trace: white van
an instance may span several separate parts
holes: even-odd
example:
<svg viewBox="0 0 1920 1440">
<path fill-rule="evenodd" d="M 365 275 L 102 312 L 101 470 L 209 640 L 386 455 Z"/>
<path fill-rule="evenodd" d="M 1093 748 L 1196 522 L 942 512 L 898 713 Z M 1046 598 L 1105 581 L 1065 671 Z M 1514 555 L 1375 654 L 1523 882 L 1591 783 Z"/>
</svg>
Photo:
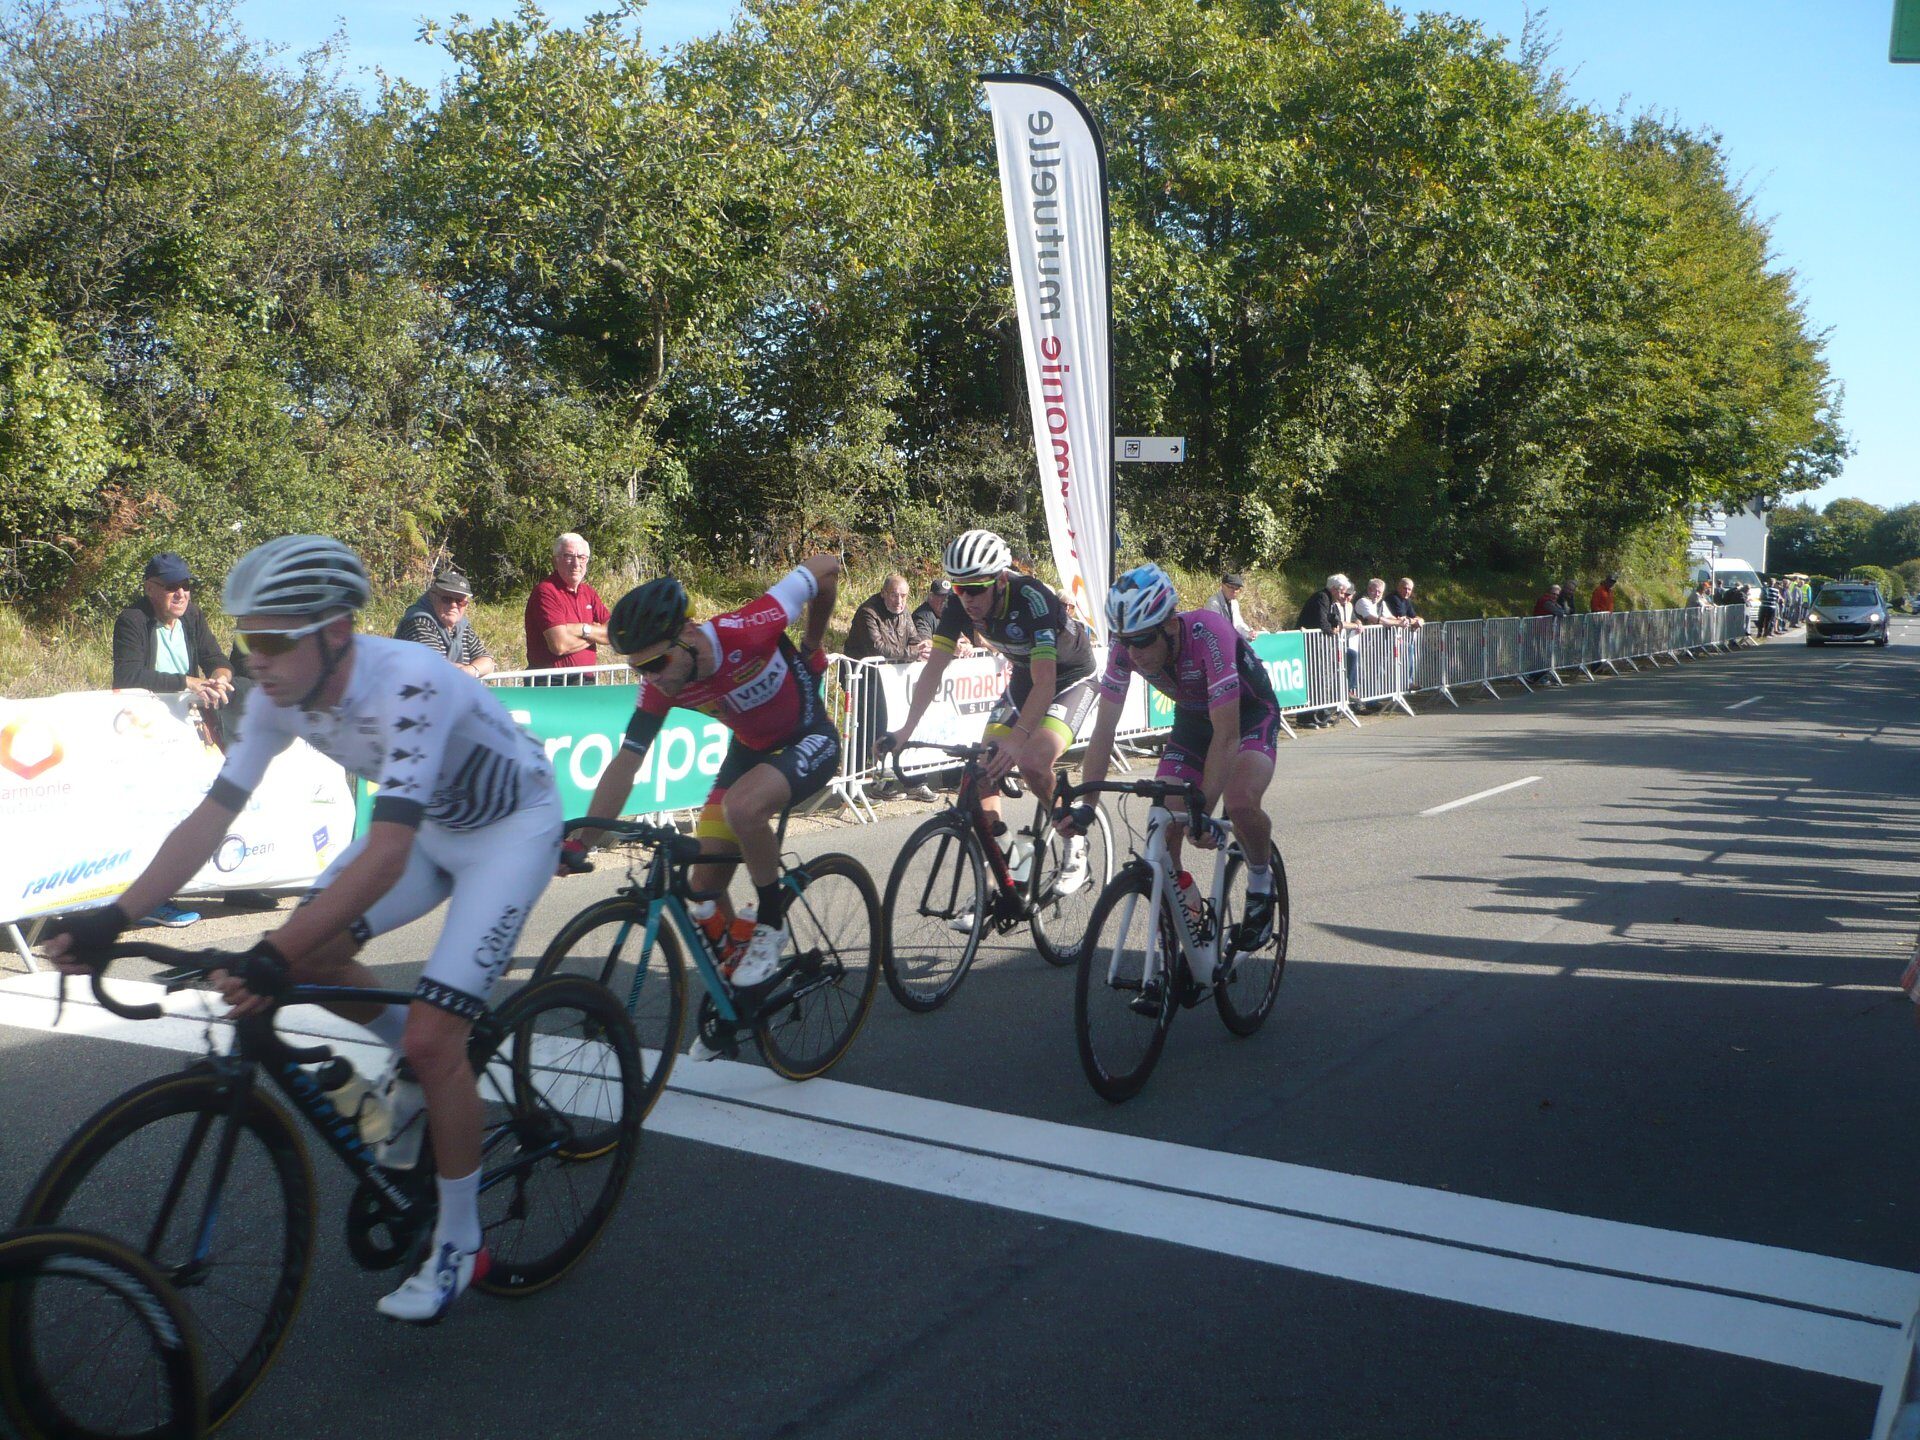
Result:
<svg viewBox="0 0 1920 1440">
<path fill-rule="evenodd" d="M 1726 585 L 1746 585 L 1748 592 L 1747 610 L 1750 621 L 1757 622 L 1764 585 L 1759 575 L 1745 559 L 1724 556 L 1700 561 L 1695 564 L 1692 577 L 1696 585 L 1702 579 L 1711 581 L 1713 593 L 1717 596 Z"/>
</svg>

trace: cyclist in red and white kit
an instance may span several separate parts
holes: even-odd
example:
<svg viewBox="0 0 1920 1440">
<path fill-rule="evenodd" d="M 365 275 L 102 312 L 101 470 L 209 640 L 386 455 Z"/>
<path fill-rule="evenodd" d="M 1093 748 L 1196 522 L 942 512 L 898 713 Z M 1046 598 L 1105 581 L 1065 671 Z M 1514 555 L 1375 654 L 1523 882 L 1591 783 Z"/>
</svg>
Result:
<svg viewBox="0 0 1920 1440">
<path fill-rule="evenodd" d="M 822 645 L 837 593 L 840 561 L 824 553 L 807 559 L 756 601 L 705 622 L 689 623 L 687 593 L 674 577 L 662 577 L 629 591 L 612 610 L 609 641 L 643 677 L 639 700 L 620 749 L 601 775 L 587 813 L 597 819 L 619 815 L 643 760 L 670 710 L 678 706 L 714 716 L 734 732 L 695 831 L 711 861 L 695 868 L 692 883 L 702 891 L 724 891 L 734 866 L 743 859 L 759 903 L 755 931 L 731 979 L 736 989 L 763 985 L 776 975 L 787 936 L 774 821 L 794 804 L 820 792 L 836 774 L 841 743 L 821 696 Z M 797 650 L 786 631 L 805 614 L 803 642 Z M 566 843 L 570 857 L 584 853 L 586 837 Z"/>
</svg>

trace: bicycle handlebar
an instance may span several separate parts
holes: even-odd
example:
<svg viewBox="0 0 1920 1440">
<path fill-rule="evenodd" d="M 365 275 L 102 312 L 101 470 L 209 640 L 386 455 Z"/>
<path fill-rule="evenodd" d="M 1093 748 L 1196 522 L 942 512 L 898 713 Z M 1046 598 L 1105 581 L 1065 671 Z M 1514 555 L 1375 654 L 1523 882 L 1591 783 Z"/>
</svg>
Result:
<svg viewBox="0 0 1920 1440">
<path fill-rule="evenodd" d="M 903 787 L 908 783 L 901 766 L 901 754 L 907 749 L 927 749 L 936 751 L 962 761 L 968 765 L 977 765 L 979 761 L 998 750 L 998 742 L 982 742 L 954 745 L 931 742 L 910 741 L 903 745 L 890 747 L 884 752 L 892 768 L 895 777 Z M 1020 799 L 1021 792 L 1008 775 L 1000 781 L 1000 793 L 1007 798 Z"/>
<path fill-rule="evenodd" d="M 183 973 L 181 978 L 204 978 L 216 970 L 239 970 L 247 958 L 244 953 L 186 949 L 148 942 L 114 944 L 105 948 L 107 964 L 116 959 L 147 958 L 170 964 Z M 140 1021 L 160 1018 L 165 1012 L 159 1004 L 133 1005 L 113 997 L 105 987 L 106 962 L 90 971 L 91 988 L 97 1002 L 105 1009 L 121 1018 Z"/>
<path fill-rule="evenodd" d="M 667 848 L 669 859 L 676 864 L 690 864 L 702 857 L 701 843 L 696 837 L 683 835 L 672 827 L 644 821 L 607 818 L 580 817 L 564 821 L 563 833 L 569 834 L 584 830 L 603 831 L 626 838 Z"/>
</svg>

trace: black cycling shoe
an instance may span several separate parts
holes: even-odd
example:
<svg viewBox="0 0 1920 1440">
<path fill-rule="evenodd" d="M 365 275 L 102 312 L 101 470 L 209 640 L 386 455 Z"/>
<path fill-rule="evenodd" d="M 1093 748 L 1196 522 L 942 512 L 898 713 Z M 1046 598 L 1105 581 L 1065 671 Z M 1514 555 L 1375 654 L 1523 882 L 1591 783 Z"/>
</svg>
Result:
<svg viewBox="0 0 1920 1440">
<path fill-rule="evenodd" d="M 1245 953 L 1260 949 L 1272 939 L 1275 906 L 1273 893 L 1248 894 L 1245 918 L 1233 927 L 1231 942 L 1235 950 Z"/>
<path fill-rule="evenodd" d="M 1138 995 L 1129 1002 L 1129 1008 L 1136 1013 L 1148 1018 L 1157 1018 L 1163 1009 L 1162 982 L 1158 976 L 1144 985 Z"/>
</svg>

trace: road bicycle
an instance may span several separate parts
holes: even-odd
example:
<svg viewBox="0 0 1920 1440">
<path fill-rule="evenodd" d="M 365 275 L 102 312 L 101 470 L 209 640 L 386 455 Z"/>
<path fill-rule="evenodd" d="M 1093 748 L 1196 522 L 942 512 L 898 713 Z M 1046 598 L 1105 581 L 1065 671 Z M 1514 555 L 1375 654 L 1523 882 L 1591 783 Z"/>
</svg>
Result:
<svg viewBox="0 0 1920 1440">
<path fill-rule="evenodd" d="M 929 749 L 962 761 L 961 778 L 953 800 L 909 835 L 891 868 L 883 904 L 884 970 L 889 990 L 908 1011 L 931 1012 L 950 1000 L 973 964 L 984 935 L 1029 925 L 1037 952 L 1055 967 L 1074 964 L 1095 901 L 1113 873 L 1112 835 L 1106 812 L 1098 805 L 1086 835 L 1086 862 L 1076 875 L 1067 871 L 1068 841 L 1053 830 L 1049 804 L 1037 800 L 1032 825 L 1017 832 L 1018 862 L 1001 844 L 1007 823 L 993 819 L 983 805 L 983 762 L 998 748 L 992 743 L 950 745 L 910 741 L 888 757 L 904 786 L 900 757 L 902 750 Z M 1014 800 L 1025 793 L 1008 776 L 999 793 Z"/>
<path fill-rule="evenodd" d="M 329 1045 L 293 1046 L 276 1031 L 276 1021 L 291 1006 L 326 1002 L 408 1004 L 412 991 L 295 984 L 263 1011 L 232 1022 L 230 1047 L 219 1051 L 209 1017 L 206 1055 L 185 1070 L 136 1086 L 95 1113 L 48 1163 L 20 1209 L 21 1225 L 83 1225 L 119 1239 L 156 1267 L 189 1306 L 205 1360 L 208 1424 L 217 1427 L 244 1401 L 283 1345 L 302 1298 L 313 1252 L 316 1193 L 309 1154 L 288 1111 L 258 1082 L 262 1072 L 357 1180 L 346 1214 L 346 1249 L 362 1268 L 373 1271 L 416 1267 L 431 1239 L 437 1205 L 429 1128 L 413 1168 L 388 1170 L 326 1092 L 340 1068 Z M 528 984 L 475 1021 L 468 1048 L 484 1114 L 480 1207 L 491 1267 L 474 1289 L 516 1297 L 552 1284 L 581 1258 L 606 1225 L 635 1158 L 641 1118 L 641 1065 L 632 1023 L 605 990 L 575 976 Z M 245 966 L 244 954 L 181 950 L 143 942 L 106 947 L 107 961 L 144 957 L 177 966 L 163 978 L 170 992 Z M 103 967 L 90 977 L 98 1004 L 123 1019 L 151 1020 L 164 1014 L 158 1004 L 129 1004 L 107 991 Z"/>
<path fill-rule="evenodd" d="M 196 1440 L 205 1433 L 206 1416 L 199 1355 L 190 1314 L 164 1276 L 132 1250 L 107 1236 L 83 1230 L 39 1227 L 0 1233 L 0 1433 L 36 1440 Z"/>
<path fill-rule="evenodd" d="M 630 863 L 626 882 L 614 895 L 587 906 L 563 926 L 534 968 L 535 980 L 559 974 L 582 975 L 608 988 L 631 1016 L 643 1050 L 643 1114 L 656 1102 L 679 1052 L 686 1004 L 688 956 L 703 988 L 695 1029 L 710 1051 L 733 1057 L 742 1034 L 751 1034 L 770 1069 L 790 1080 L 819 1076 L 844 1057 L 870 1010 L 878 969 L 880 907 L 871 877 L 853 856 L 834 854 L 782 861 L 789 949 L 773 979 L 750 990 L 736 990 L 727 977 L 733 957 L 720 955 L 688 909 L 689 903 L 721 901 L 725 893 L 693 890 L 686 871 L 703 860 L 700 840 L 648 821 L 583 818 L 567 822 L 566 829 L 604 831 L 652 848 L 642 877 Z M 777 841 L 784 843 L 785 817 Z"/>
<path fill-rule="evenodd" d="M 1286 960 L 1290 925 L 1290 904 L 1285 869 L 1276 844 L 1271 854 L 1274 894 L 1272 935 L 1249 952 L 1235 949 L 1231 932 L 1245 909 L 1246 857 L 1228 822 L 1205 818 L 1203 793 L 1189 783 L 1148 779 L 1072 786 L 1063 777 L 1056 788 L 1061 807 L 1099 793 L 1135 795 L 1150 800 L 1144 847 L 1118 871 L 1096 902 L 1079 960 L 1074 1009 L 1076 1038 L 1083 1069 L 1096 1092 L 1115 1104 L 1131 1098 L 1143 1087 L 1159 1057 L 1177 1008 L 1195 1006 L 1211 995 L 1224 1024 L 1233 1035 L 1247 1037 L 1259 1029 L 1275 1003 Z M 1186 801 L 1190 838 L 1206 822 L 1226 836 L 1216 854 L 1212 887 L 1195 916 L 1182 900 L 1166 833 L 1174 818 L 1169 799 Z M 1210 984 L 1195 981 L 1195 973 L 1214 976 Z"/>
</svg>

